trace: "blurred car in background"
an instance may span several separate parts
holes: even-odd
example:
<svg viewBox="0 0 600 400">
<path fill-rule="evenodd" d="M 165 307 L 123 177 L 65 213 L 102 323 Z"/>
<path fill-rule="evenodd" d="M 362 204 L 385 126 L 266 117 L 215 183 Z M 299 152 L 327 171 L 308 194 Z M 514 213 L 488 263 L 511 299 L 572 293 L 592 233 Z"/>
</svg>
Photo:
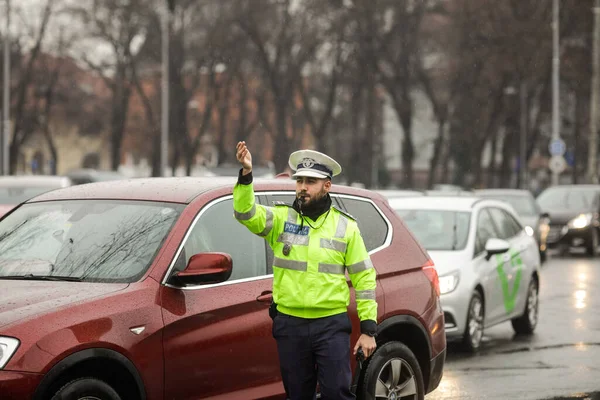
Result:
<svg viewBox="0 0 600 400">
<path fill-rule="evenodd" d="M 548 248 L 558 248 L 562 251 L 568 250 L 572 247 L 584 247 L 588 255 L 595 257 L 598 253 L 600 221 L 599 215 L 600 211 L 600 185 L 560 185 L 547 188 L 537 197 L 537 201 L 543 212 L 548 215 L 550 227 L 547 240 Z"/>
<path fill-rule="evenodd" d="M 464 188 L 458 185 L 450 184 L 437 184 L 433 185 L 432 190 L 436 191 L 453 192 L 460 192 L 465 190 Z"/>
<path fill-rule="evenodd" d="M 516 333 L 531 334 L 537 325 L 540 258 L 536 241 L 526 233 L 512 207 L 507 203 L 490 199 L 450 195 L 429 197 L 390 199 L 389 203 L 422 246 L 426 249 L 433 261 L 439 276 L 442 309 L 444 313 L 446 335 L 449 340 L 461 339 L 466 350 L 473 352 L 479 349 L 485 328 L 510 320 Z"/>
<path fill-rule="evenodd" d="M 0 176 L 0 216 L 4 215 L 16 206 L 29 199 L 45 192 L 56 189 L 70 186 L 74 183 L 67 177 L 63 176 L 33 175 L 16 175 L 14 176 Z"/>
<path fill-rule="evenodd" d="M 406 189 L 380 189 L 375 191 L 380 194 L 389 199 L 394 198 L 403 197 L 407 197 L 424 196 L 425 194 L 423 191 Z"/>
<path fill-rule="evenodd" d="M 547 258 L 547 239 L 549 231 L 549 220 L 548 215 L 543 212 L 530 191 L 522 189 L 482 189 L 480 190 L 475 190 L 475 194 L 480 197 L 488 198 L 505 201 L 513 207 L 519 216 L 527 231 L 534 236 L 538 243 L 541 260 L 543 263 Z"/>
<path fill-rule="evenodd" d="M 108 171 L 92 169 L 77 169 L 69 171 L 66 175 L 72 181 L 73 185 L 77 185 L 82 184 L 98 182 L 119 180 L 128 178 L 126 176 L 116 171 Z"/>
</svg>

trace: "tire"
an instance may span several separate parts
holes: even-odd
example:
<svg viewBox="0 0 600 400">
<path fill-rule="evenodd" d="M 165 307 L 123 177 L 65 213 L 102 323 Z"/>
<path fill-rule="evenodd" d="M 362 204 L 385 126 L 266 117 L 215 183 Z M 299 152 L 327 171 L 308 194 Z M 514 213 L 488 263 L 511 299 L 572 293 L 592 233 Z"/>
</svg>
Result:
<svg viewBox="0 0 600 400">
<path fill-rule="evenodd" d="M 52 398 L 52 400 L 122 400 L 118 393 L 109 385 L 103 381 L 90 377 L 74 379 L 62 387 Z"/>
<path fill-rule="evenodd" d="M 527 297 L 523 314 L 520 316 L 511 320 L 514 331 L 518 334 L 532 334 L 537 326 L 539 307 L 538 284 L 536 280 L 532 278 L 528 288 Z"/>
<path fill-rule="evenodd" d="M 591 242 L 586 245 L 586 252 L 588 256 L 592 257 L 596 257 L 597 255 L 597 251 L 599 243 L 599 236 L 598 231 L 596 228 L 592 228 L 590 241 Z"/>
<path fill-rule="evenodd" d="M 478 291 L 474 291 L 470 300 L 467 315 L 465 330 L 463 336 L 463 348 L 467 351 L 473 353 L 477 352 L 480 347 L 484 330 L 484 317 L 485 313 L 484 308 L 484 304 L 481 296 Z"/>
<path fill-rule="evenodd" d="M 425 394 L 423 376 L 419 363 L 411 350 L 405 344 L 398 342 L 389 342 L 379 347 L 369 360 L 357 398 L 365 400 L 370 400 L 394 398 L 400 400 L 423 400 Z M 390 397 L 394 392 L 397 397 Z M 395 376 L 393 372 L 398 372 Z"/>
</svg>

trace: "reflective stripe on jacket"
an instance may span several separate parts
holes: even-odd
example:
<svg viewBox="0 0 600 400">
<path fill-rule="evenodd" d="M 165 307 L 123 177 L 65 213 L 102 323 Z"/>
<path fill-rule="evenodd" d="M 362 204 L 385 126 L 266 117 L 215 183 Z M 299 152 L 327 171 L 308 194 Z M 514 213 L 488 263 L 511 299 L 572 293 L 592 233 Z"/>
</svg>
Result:
<svg viewBox="0 0 600 400">
<path fill-rule="evenodd" d="M 273 272 L 273 298 L 280 312 L 301 318 L 318 318 L 346 312 L 350 301 L 349 290 L 345 273 L 347 272 L 355 289 L 358 314 L 361 321 L 371 320 L 377 322 L 377 305 L 375 297 L 376 281 L 376 274 L 365 246 L 356 221 L 337 209 L 332 207 L 315 221 L 309 220 L 314 229 L 309 226 L 291 206 L 284 205 L 268 207 L 256 203 L 252 184 L 245 185 L 237 183 L 234 188 L 233 197 L 234 217 L 253 233 L 265 238 L 274 251 Z M 291 247 L 289 254 L 284 255 L 284 248 L 286 244 Z"/>
</svg>

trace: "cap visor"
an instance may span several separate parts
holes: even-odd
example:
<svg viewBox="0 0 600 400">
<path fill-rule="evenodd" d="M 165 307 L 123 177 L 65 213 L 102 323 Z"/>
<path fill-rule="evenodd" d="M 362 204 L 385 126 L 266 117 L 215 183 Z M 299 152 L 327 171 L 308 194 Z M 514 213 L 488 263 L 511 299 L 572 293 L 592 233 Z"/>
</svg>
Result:
<svg viewBox="0 0 600 400">
<path fill-rule="evenodd" d="M 330 178 L 329 175 L 312 170 L 305 170 L 303 171 L 298 171 L 292 175 L 292 178 L 303 177 L 311 177 L 315 178 L 322 179 Z"/>
</svg>

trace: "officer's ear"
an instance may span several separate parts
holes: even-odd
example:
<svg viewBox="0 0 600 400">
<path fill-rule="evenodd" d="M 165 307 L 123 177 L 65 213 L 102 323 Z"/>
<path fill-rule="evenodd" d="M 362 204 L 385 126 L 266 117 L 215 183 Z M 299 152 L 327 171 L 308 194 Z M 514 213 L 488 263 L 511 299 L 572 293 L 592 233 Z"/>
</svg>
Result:
<svg viewBox="0 0 600 400">
<path fill-rule="evenodd" d="M 325 179 L 324 188 L 328 191 L 330 190 L 332 183 L 331 184 L 331 179 L 327 179 L 329 178 Z"/>
</svg>

